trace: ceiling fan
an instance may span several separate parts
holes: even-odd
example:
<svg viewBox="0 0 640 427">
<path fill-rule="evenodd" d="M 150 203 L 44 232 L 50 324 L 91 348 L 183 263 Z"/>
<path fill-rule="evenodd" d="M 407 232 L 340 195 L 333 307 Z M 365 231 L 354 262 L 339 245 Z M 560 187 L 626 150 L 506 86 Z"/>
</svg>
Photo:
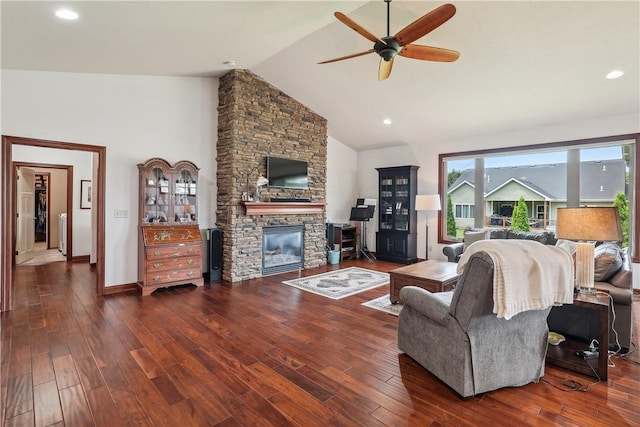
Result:
<svg viewBox="0 0 640 427">
<path fill-rule="evenodd" d="M 361 56 L 375 52 L 381 57 L 378 74 L 378 79 L 382 81 L 389 77 L 395 56 L 398 55 L 414 59 L 443 62 L 454 62 L 459 56 L 459 52 L 452 50 L 428 46 L 410 44 L 434 30 L 454 16 L 456 9 L 453 4 L 445 4 L 424 15 L 398 32 L 394 36 L 390 36 L 390 6 L 391 0 L 384 0 L 387 5 L 387 37 L 378 38 L 342 13 L 335 11 L 334 16 L 341 22 L 374 43 L 373 49 L 321 62 L 318 64 L 325 64 Z"/>
</svg>

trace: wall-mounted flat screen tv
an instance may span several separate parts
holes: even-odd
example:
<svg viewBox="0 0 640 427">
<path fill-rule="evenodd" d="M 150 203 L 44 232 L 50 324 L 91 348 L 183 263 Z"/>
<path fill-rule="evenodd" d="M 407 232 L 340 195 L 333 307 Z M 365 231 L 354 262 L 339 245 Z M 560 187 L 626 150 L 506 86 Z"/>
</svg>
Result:
<svg viewBox="0 0 640 427">
<path fill-rule="evenodd" d="M 283 188 L 287 188 L 308 189 L 308 163 L 304 161 L 289 159 L 274 157 L 267 157 L 267 176 L 270 187 Z"/>
</svg>

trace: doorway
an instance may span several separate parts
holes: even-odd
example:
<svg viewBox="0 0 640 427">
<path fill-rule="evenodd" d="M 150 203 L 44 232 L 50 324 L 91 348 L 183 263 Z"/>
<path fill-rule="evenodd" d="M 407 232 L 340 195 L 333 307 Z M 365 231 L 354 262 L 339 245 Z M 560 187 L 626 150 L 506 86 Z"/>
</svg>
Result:
<svg viewBox="0 0 640 427">
<path fill-rule="evenodd" d="M 15 171 L 13 163 L 13 146 L 25 146 L 79 151 L 92 153 L 94 158 L 95 198 L 93 205 L 95 212 L 95 233 L 96 295 L 104 295 L 104 257 L 105 213 L 104 209 L 106 170 L 106 147 L 10 136 L 2 136 L 2 176 L 1 211 L 2 249 L 0 259 L 0 311 L 12 310 L 15 279 L 16 221 L 17 203 Z M 68 240 L 67 245 L 72 244 Z M 70 209 L 68 213 L 73 213 Z"/>
<path fill-rule="evenodd" d="M 50 173 L 37 171 L 35 175 L 34 189 L 35 193 L 35 210 L 34 214 L 35 234 L 35 243 L 44 242 L 47 249 L 51 248 L 49 234 L 51 234 L 50 214 L 50 195 L 51 195 L 49 186 L 50 178 Z"/>
<path fill-rule="evenodd" d="M 21 201 L 21 193 L 33 193 L 34 204 L 31 208 L 33 213 L 29 212 L 29 219 L 24 219 L 24 214 L 21 210 L 21 203 L 17 203 L 17 212 L 16 259 L 16 265 L 41 265 L 49 262 L 66 261 L 67 249 L 61 246 L 61 242 L 73 242 L 73 229 L 61 226 L 60 215 L 64 215 L 66 220 L 67 213 L 72 211 L 73 177 L 73 165 L 68 165 L 37 163 L 13 161 L 18 179 L 16 198 Z M 21 179 L 26 171 L 32 171 L 35 179 L 32 185 L 28 179 Z M 26 247 L 30 250 L 30 256 L 19 258 Z M 30 227 L 29 233 L 20 232 L 21 227 Z M 25 183 L 25 189 L 21 190 L 21 180 Z M 34 239 L 26 240 L 32 233 Z"/>
</svg>

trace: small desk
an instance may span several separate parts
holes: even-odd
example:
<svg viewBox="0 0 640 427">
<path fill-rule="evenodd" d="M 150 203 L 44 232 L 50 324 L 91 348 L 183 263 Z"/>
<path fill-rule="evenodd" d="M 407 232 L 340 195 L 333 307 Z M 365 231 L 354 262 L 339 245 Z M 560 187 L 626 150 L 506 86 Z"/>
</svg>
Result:
<svg viewBox="0 0 640 427">
<path fill-rule="evenodd" d="M 409 265 L 390 271 L 390 301 L 394 304 L 398 302 L 400 289 L 405 286 L 417 286 L 432 292 L 443 292 L 453 290 L 457 283 L 458 277 L 456 263 L 434 260 L 429 260 Z"/>
<path fill-rule="evenodd" d="M 599 319 L 599 355 L 597 359 L 584 360 L 575 355 L 576 351 L 585 350 L 589 347 L 589 342 L 567 336 L 565 341 L 556 346 L 549 344 L 547 352 L 546 362 L 572 371 L 577 372 L 591 376 L 595 376 L 589 365 L 593 366 L 601 380 L 607 380 L 608 376 L 608 356 L 609 334 L 609 307 L 610 301 L 608 295 L 592 295 L 576 294 L 572 305 L 585 308 L 593 312 Z M 554 331 L 562 334 L 562 331 Z"/>
</svg>

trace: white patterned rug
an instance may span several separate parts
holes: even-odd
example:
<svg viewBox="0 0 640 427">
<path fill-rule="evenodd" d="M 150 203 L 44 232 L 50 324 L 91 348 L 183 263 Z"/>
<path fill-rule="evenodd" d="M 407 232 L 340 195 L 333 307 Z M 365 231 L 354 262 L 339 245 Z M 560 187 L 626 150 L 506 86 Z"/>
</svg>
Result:
<svg viewBox="0 0 640 427">
<path fill-rule="evenodd" d="M 333 299 L 340 299 L 389 283 L 389 274 L 356 267 L 347 268 L 320 274 L 286 281 L 281 283 Z"/>
<path fill-rule="evenodd" d="M 362 305 L 394 315 L 399 316 L 400 311 L 404 305 L 402 303 L 392 304 L 389 298 L 389 294 L 385 294 L 385 295 L 370 301 L 361 304 Z"/>
</svg>

